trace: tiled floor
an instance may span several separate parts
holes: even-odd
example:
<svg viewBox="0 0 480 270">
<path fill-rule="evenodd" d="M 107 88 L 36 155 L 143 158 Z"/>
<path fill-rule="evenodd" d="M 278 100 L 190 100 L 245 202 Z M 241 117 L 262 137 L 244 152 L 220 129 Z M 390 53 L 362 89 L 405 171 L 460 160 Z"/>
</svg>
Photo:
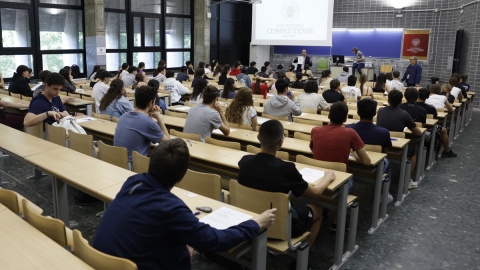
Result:
<svg viewBox="0 0 480 270">
<path fill-rule="evenodd" d="M 441 158 L 427 174 L 417 190 L 413 190 L 400 207 L 389 205 L 388 210 L 389 217 L 373 236 L 366 233 L 370 223 L 370 215 L 371 201 L 360 199 L 360 211 L 357 244 L 361 247 L 341 269 L 480 269 L 480 226 L 479 222 L 480 186 L 479 176 L 480 172 L 480 123 L 475 121 L 480 117 L 480 112 L 474 112 L 474 119 L 454 143 L 453 148 L 459 155 L 455 158 Z M 44 209 L 46 215 L 53 215 L 51 180 L 49 176 L 38 179 L 25 179 L 33 173 L 33 167 L 9 157 L 0 158 L 0 184 L 3 188 L 15 190 Z M 70 220 L 78 222 L 78 228 L 89 241 L 93 240 L 100 219 L 94 215 L 103 209 L 103 205 L 83 207 L 75 205 L 73 198 L 74 189 L 69 188 L 70 204 Z M 333 248 L 335 237 L 327 231 L 332 217 L 324 223 L 320 234 L 310 253 L 310 263 L 313 269 L 328 269 L 333 261 Z M 206 259 L 205 255 L 197 254 L 194 259 L 193 269 L 235 269 L 231 264 L 222 267 Z M 287 269 L 292 259 L 288 257 L 269 255 L 268 269 Z M 373 191 L 368 184 L 358 183 L 355 188 L 360 197 Z"/>
</svg>

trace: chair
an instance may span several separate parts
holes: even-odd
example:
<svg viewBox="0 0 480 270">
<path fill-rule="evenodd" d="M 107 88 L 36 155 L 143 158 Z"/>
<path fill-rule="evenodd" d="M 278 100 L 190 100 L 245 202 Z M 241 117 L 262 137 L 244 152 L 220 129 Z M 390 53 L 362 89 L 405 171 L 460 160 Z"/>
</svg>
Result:
<svg viewBox="0 0 480 270">
<path fill-rule="evenodd" d="M 21 99 L 21 94 L 18 94 L 10 92 L 9 91 L 10 95 L 10 96 Z"/>
<path fill-rule="evenodd" d="M 87 241 L 83 238 L 81 232 L 76 229 L 73 232 L 73 240 L 75 247 L 75 256 L 77 257 L 95 269 L 110 270 L 134 270 L 138 269 L 136 265 L 130 260 L 109 255 L 99 251 L 90 246 Z"/>
<path fill-rule="evenodd" d="M 92 117 L 108 121 L 111 121 L 111 116 L 106 114 L 103 114 L 92 112 Z"/>
<path fill-rule="evenodd" d="M 241 129 L 252 130 L 252 126 L 249 124 L 240 124 L 228 122 L 228 124 L 230 128 Z M 258 128 L 258 124 L 256 128 L 257 130 Z"/>
<path fill-rule="evenodd" d="M 434 119 L 434 115 L 432 114 L 427 114 L 427 119 Z"/>
<path fill-rule="evenodd" d="M 0 203 L 2 204 L 15 213 L 18 214 L 20 213 L 20 209 L 17 197 L 17 193 L 13 191 L 0 188 Z"/>
<path fill-rule="evenodd" d="M 128 152 L 126 148 L 120 147 L 111 146 L 104 143 L 100 140 L 98 142 L 99 154 L 98 152 L 99 159 L 108 163 L 118 166 L 122 168 L 129 169 L 130 166 L 128 158 Z"/>
<path fill-rule="evenodd" d="M 119 121 L 119 118 L 114 116 L 112 116 L 112 121 L 116 123 L 120 122 Z"/>
<path fill-rule="evenodd" d="M 335 162 L 330 162 L 317 160 L 301 155 L 297 155 L 296 158 L 296 162 L 318 167 L 331 169 L 334 170 L 339 171 L 346 172 L 347 168 L 345 163 Z"/>
<path fill-rule="evenodd" d="M 288 116 L 282 117 L 278 116 L 274 116 L 264 113 L 263 112 L 262 117 L 276 120 L 283 121 L 289 121 L 289 117 Z"/>
<path fill-rule="evenodd" d="M 366 151 L 376 152 L 378 153 L 382 153 L 382 146 L 378 145 L 373 145 L 365 144 L 365 147 L 364 147 Z"/>
<path fill-rule="evenodd" d="M 81 99 L 82 95 L 73 93 L 67 92 L 67 96 L 74 98 L 76 98 Z"/>
<path fill-rule="evenodd" d="M 403 132 L 396 132 L 390 131 L 390 136 L 392 137 L 401 138 L 405 138 L 405 133 Z"/>
<path fill-rule="evenodd" d="M 317 109 L 302 109 L 302 113 L 306 113 L 317 114 Z"/>
<path fill-rule="evenodd" d="M 32 99 L 32 97 L 25 96 L 21 96 L 22 100 L 24 100 L 31 101 Z"/>
<path fill-rule="evenodd" d="M 277 151 L 276 153 L 276 157 L 285 160 L 289 161 L 289 153 L 284 151 Z M 252 153 L 256 154 L 260 152 L 261 149 L 257 147 L 251 145 L 247 145 L 246 149 L 248 153 Z"/>
<path fill-rule="evenodd" d="M 233 142 L 220 140 L 214 139 L 210 137 L 205 137 L 205 143 L 211 144 L 228 148 L 241 151 L 241 144 L 238 142 Z"/>
<path fill-rule="evenodd" d="M 91 101 L 95 102 L 92 104 L 92 113 L 95 112 L 96 112 L 95 99 L 95 98 L 83 95 L 82 98 L 82 99 L 90 101 Z"/>
<path fill-rule="evenodd" d="M 443 108 L 436 108 L 437 112 L 445 112 L 445 109 Z"/>
<path fill-rule="evenodd" d="M 392 66 L 390 65 L 382 65 L 380 68 L 380 73 L 391 73 L 393 70 Z"/>
<path fill-rule="evenodd" d="M 317 71 L 321 71 L 329 69 L 329 60 L 318 60 Z"/>
<path fill-rule="evenodd" d="M 185 118 L 185 119 L 187 118 L 187 114 L 186 113 L 176 112 L 168 110 L 164 113 L 169 116 L 181 118 Z"/>
<path fill-rule="evenodd" d="M 328 116 L 329 115 L 329 111 L 326 111 L 322 110 L 321 112 L 321 116 L 322 115 Z"/>
<path fill-rule="evenodd" d="M 264 99 L 264 96 L 262 95 L 254 94 L 253 93 L 252 98 L 257 99 Z"/>
<path fill-rule="evenodd" d="M 224 202 L 224 195 L 222 191 L 221 183 L 221 179 L 220 175 L 207 173 L 203 173 L 195 171 L 188 169 L 184 177 L 176 186 L 183 189 L 205 196 L 212 199 L 217 200 Z"/>
<path fill-rule="evenodd" d="M 43 139 L 44 137 L 44 126 L 43 122 L 34 126 L 28 127 L 24 127 L 24 129 L 26 133 L 36 137 L 39 138 Z"/>
<path fill-rule="evenodd" d="M 46 140 L 59 145 L 62 146 L 67 146 L 68 148 L 67 136 L 66 129 L 62 127 L 57 127 L 52 125 L 46 124 L 45 127 Z"/>
<path fill-rule="evenodd" d="M 200 135 L 198 134 L 194 134 L 181 132 L 173 129 L 170 129 L 170 135 L 182 138 L 187 139 L 193 140 L 200 141 Z"/>
<path fill-rule="evenodd" d="M 317 126 L 323 126 L 323 121 L 318 120 L 304 119 L 296 117 L 294 117 L 293 120 L 293 122 L 298 123 L 310 125 Z"/>
<path fill-rule="evenodd" d="M 415 122 L 416 126 L 422 128 L 423 127 L 423 123 L 419 122 Z"/>
<path fill-rule="evenodd" d="M 142 155 L 136 151 L 134 151 L 132 152 L 132 156 L 133 168 L 134 172 L 139 173 L 147 173 L 149 168 L 150 158 Z"/>
<path fill-rule="evenodd" d="M 294 137 L 295 139 L 299 139 L 307 141 L 310 141 L 311 139 L 311 135 L 299 132 L 294 132 Z"/>
<path fill-rule="evenodd" d="M 76 151 L 92 157 L 97 157 L 97 155 L 98 149 L 96 149 L 93 143 L 93 136 L 91 135 L 86 134 L 82 134 L 71 131 L 69 134 L 69 148 Z"/>
</svg>

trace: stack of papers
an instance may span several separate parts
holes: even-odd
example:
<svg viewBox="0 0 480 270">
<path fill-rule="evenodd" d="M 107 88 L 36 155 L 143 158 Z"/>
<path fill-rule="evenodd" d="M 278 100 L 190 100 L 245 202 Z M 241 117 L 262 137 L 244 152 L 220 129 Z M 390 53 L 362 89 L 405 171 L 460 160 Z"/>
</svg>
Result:
<svg viewBox="0 0 480 270">
<path fill-rule="evenodd" d="M 299 171 L 305 181 L 309 183 L 313 183 L 324 176 L 325 172 L 325 171 L 308 168 L 304 168 Z"/>
<path fill-rule="evenodd" d="M 199 221 L 207 224 L 216 229 L 221 230 L 237 225 L 248 220 L 252 218 L 252 216 L 245 214 L 227 207 L 222 207 L 200 219 Z"/>
</svg>

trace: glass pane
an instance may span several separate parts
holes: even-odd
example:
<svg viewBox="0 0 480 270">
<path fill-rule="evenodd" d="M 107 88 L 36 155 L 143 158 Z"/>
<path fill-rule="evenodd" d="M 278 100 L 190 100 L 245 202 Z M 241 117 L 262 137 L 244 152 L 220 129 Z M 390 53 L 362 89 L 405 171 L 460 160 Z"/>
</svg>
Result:
<svg viewBox="0 0 480 270">
<path fill-rule="evenodd" d="M 161 14 L 161 0 L 131 0 L 131 11 L 135 12 L 150 13 Z"/>
<path fill-rule="evenodd" d="M 160 60 L 161 53 L 159 52 L 134 52 L 133 55 L 133 64 L 138 66 L 138 63 L 143 62 L 145 63 L 145 69 L 154 69 L 158 66 L 157 65 Z"/>
<path fill-rule="evenodd" d="M 106 56 L 106 65 L 107 71 L 118 71 L 119 67 L 121 67 L 121 65 L 127 61 L 127 54 L 125 53 L 107 53 Z"/>
<path fill-rule="evenodd" d="M 139 47 L 141 46 L 141 18 L 139 17 L 134 17 L 134 46 Z"/>
<path fill-rule="evenodd" d="M 31 1 L 32 0 L 0 0 L 0 2 L 6 2 L 21 3 L 29 3 L 30 5 Z"/>
<path fill-rule="evenodd" d="M 58 72 L 65 66 L 71 66 L 75 63 L 79 68 L 81 73 L 83 73 L 83 54 L 44 54 L 42 55 L 43 65 L 43 70 L 48 70 L 52 72 Z"/>
<path fill-rule="evenodd" d="M 125 9 L 125 0 L 105 0 L 104 5 L 105 8 L 118 9 Z"/>
<path fill-rule="evenodd" d="M 127 40 L 126 19 L 126 15 L 122 13 L 117 13 L 105 12 L 105 20 L 106 29 L 105 27 L 106 43 L 106 49 L 127 49 Z"/>
<path fill-rule="evenodd" d="M 69 5 L 81 5 L 81 0 L 40 0 L 40 3 L 56 4 Z"/>
<path fill-rule="evenodd" d="M 29 15 L 27 10 L 19 9 L 8 9 L 2 8 L 0 10 L 2 31 L 2 35 L 3 47 L 31 47 L 31 35 L 29 27 Z"/>
<path fill-rule="evenodd" d="M 191 5 L 190 4 L 190 0 L 167 0 L 166 5 L 166 13 L 175 14 L 190 15 L 191 13 L 190 9 Z"/>
<path fill-rule="evenodd" d="M 83 49 L 83 28 L 82 11 L 80 10 L 59 9 L 53 8 L 39 8 L 40 32 L 40 44 L 41 50 L 56 50 L 79 49 Z"/>
<path fill-rule="evenodd" d="M 166 41 L 166 49 L 183 48 L 191 48 L 191 19 L 176 18 L 168 17 L 166 19 L 165 37 Z"/>
<path fill-rule="evenodd" d="M 33 68 L 33 59 L 32 55 L 0 55 L 0 73 L 2 73 L 3 78 L 11 78 L 19 65 L 25 65 L 29 67 Z"/>
<path fill-rule="evenodd" d="M 176 68 L 180 67 L 184 65 L 186 61 L 190 61 L 190 52 L 167 52 L 167 67 L 172 68 Z"/>
<path fill-rule="evenodd" d="M 145 18 L 144 22 L 145 26 L 145 46 L 160 46 L 160 19 L 158 18 Z"/>
</svg>

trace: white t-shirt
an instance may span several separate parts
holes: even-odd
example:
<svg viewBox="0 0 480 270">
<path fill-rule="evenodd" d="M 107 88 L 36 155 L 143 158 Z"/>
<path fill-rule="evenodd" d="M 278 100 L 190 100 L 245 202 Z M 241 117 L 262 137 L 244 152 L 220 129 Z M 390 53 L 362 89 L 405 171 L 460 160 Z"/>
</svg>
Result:
<svg viewBox="0 0 480 270">
<path fill-rule="evenodd" d="M 318 109 L 319 106 L 323 109 L 321 110 L 326 110 L 329 106 L 327 102 L 325 100 L 322 95 L 315 93 L 303 93 L 298 96 L 298 101 L 301 109 L 310 109 L 314 110 Z"/>
<path fill-rule="evenodd" d="M 94 72 L 90 77 L 89 79 L 91 83 L 92 82 L 93 82 L 94 79 L 96 74 L 98 73 L 96 72 Z"/>
<path fill-rule="evenodd" d="M 402 91 L 404 87 L 404 84 L 401 82 L 397 80 L 392 80 L 392 82 L 391 80 L 389 84 L 387 81 L 387 83 L 390 88 L 390 90 L 395 90 L 393 89 L 397 90 Z"/>
<path fill-rule="evenodd" d="M 434 95 L 430 95 L 430 96 L 425 102 L 425 103 L 434 107 L 437 109 L 444 109 L 445 107 L 445 102 L 447 101 L 447 97 L 443 95 L 433 94 Z"/>
<path fill-rule="evenodd" d="M 207 68 L 203 69 L 205 70 L 205 74 L 210 74 L 213 72 L 209 69 Z"/>
<path fill-rule="evenodd" d="M 107 92 L 109 88 L 109 86 L 104 83 L 105 82 L 99 81 L 94 86 L 92 90 L 92 97 L 95 98 L 95 102 L 96 112 L 99 113 L 100 113 L 100 111 L 99 106 L 102 99 Z"/>
<path fill-rule="evenodd" d="M 455 97 L 456 100 L 461 92 L 461 89 L 457 87 L 453 87 L 450 93 L 451 95 Z"/>
<path fill-rule="evenodd" d="M 192 97 L 189 101 L 190 103 L 195 104 L 202 104 L 203 100 L 201 92 L 195 99 L 192 99 Z"/>
<path fill-rule="evenodd" d="M 252 119 L 257 116 L 257 113 L 255 109 L 251 106 L 247 108 L 246 108 L 242 115 L 242 124 L 252 124 Z"/>
<path fill-rule="evenodd" d="M 350 99 L 358 100 L 358 96 L 359 97 L 362 95 L 360 89 L 356 87 L 352 86 L 347 86 L 342 88 L 342 92 L 344 93 L 345 97 L 345 98 Z"/>
</svg>

